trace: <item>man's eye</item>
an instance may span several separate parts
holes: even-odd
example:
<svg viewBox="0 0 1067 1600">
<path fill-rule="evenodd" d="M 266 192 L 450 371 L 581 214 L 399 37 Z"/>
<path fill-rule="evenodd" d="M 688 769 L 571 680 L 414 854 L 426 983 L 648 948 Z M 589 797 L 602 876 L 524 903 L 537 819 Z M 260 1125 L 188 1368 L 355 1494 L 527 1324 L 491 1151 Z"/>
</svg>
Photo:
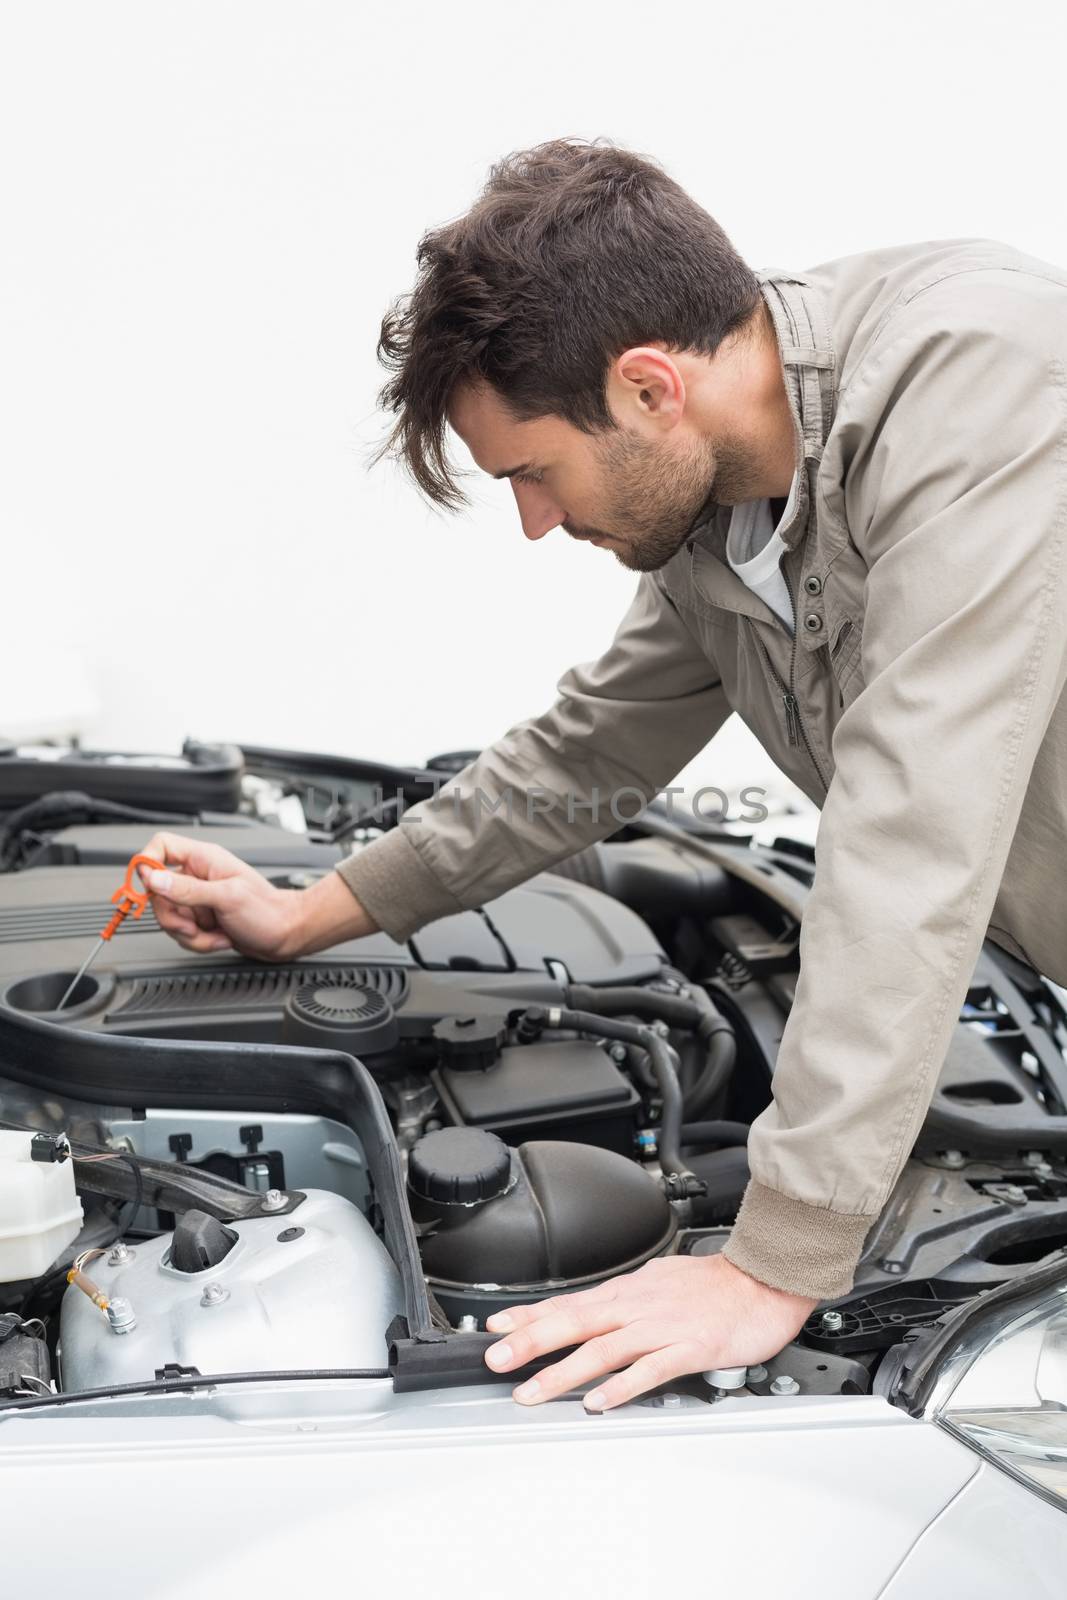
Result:
<svg viewBox="0 0 1067 1600">
<path fill-rule="evenodd" d="M 518 473 L 514 475 L 513 481 L 534 484 L 540 484 L 543 480 L 543 476 L 541 472 L 535 473 Z"/>
</svg>

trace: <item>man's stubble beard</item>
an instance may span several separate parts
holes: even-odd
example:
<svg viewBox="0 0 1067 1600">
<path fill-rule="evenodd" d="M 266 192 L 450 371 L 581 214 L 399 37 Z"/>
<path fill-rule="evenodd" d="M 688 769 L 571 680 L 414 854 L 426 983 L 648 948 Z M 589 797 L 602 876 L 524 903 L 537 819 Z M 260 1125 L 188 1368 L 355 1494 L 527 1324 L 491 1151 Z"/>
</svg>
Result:
<svg viewBox="0 0 1067 1600">
<path fill-rule="evenodd" d="M 736 504 L 755 497 L 756 470 L 749 448 L 732 435 L 721 438 L 713 445 L 705 440 L 686 457 L 672 455 L 664 448 L 621 432 L 607 435 L 598 453 L 609 496 L 605 511 L 603 530 L 578 530 L 575 537 L 612 536 L 615 558 L 630 571 L 647 572 L 660 569 L 679 551 L 703 512 L 714 504 Z"/>
</svg>

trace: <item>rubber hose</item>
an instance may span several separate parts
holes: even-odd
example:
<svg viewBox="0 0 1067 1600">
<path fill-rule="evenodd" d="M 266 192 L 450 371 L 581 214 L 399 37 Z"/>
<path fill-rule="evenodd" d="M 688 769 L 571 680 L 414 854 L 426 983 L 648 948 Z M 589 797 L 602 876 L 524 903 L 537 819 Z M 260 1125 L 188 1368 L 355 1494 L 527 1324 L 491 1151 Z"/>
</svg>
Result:
<svg viewBox="0 0 1067 1600">
<path fill-rule="evenodd" d="M 686 1096 L 686 1114 L 692 1120 L 698 1119 L 719 1106 L 736 1065 L 737 1043 L 733 1025 L 720 1012 L 703 986 L 689 982 L 685 975 L 673 969 L 667 969 L 667 975 L 686 986 L 692 999 L 705 1020 L 698 1032 L 705 1045 L 706 1059 L 704 1071 Z"/>
<path fill-rule="evenodd" d="M 692 999 L 638 986 L 603 988 L 571 984 L 565 992 L 570 1006 L 603 1016 L 642 1015 L 693 1031 L 704 1045 L 705 1059 L 703 1069 L 684 1096 L 684 1113 L 692 1118 L 698 1118 L 716 1103 L 730 1078 L 736 1061 L 736 1039 L 732 1028 L 703 989 L 678 974 L 676 980 L 689 986 Z"/>
<path fill-rule="evenodd" d="M 692 1118 L 699 1118 L 717 1105 L 732 1075 L 736 1060 L 736 1038 L 730 1028 L 716 1030 L 708 1039 L 704 1067 L 686 1098 L 686 1114 Z"/>
<path fill-rule="evenodd" d="M 649 1054 L 662 1104 L 661 1121 L 657 1136 L 658 1158 L 664 1172 L 688 1179 L 694 1176 L 682 1157 L 680 1140 L 683 1112 L 681 1088 L 666 1042 L 650 1028 L 638 1023 L 624 1022 L 590 1012 L 555 1007 L 536 1006 L 527 1008 L 522 1020 L 537 1028 L 559 1029 L 609 1038 L 640 1045 Z"/>
<path fill-rule="evenodd" d="M 644 1016 L 696 1031 L 700 1023 L 702 1014 L 697 1004 L 691 999 L 640 986 L 627 986 L 599 988 L 587 985 L 571 985 L 565 991 L 568 1004 L 576 1009 L 589 1011 L 606 1016 L 629 1014 Z"/>
</svg>

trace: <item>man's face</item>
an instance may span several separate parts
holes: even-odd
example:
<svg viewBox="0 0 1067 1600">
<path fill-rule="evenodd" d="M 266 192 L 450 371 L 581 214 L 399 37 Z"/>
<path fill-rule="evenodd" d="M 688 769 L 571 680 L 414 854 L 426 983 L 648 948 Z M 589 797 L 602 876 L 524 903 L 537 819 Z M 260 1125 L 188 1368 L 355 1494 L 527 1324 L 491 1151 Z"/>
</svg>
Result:
<svg viewBox="0 0 1067 1600">
<path fill-rule="evenodd" d="M 728 505 L 751 496 L 753 465 L 742 442 L 726 431 L 714 440 L 688 427 L 646 433 L 625 423 L 591 436 L 556 416 L 517 422 L 497 393 L 486 383 L 464 385 L 453 398 L 449 420 L 481 468 L 493 477 L 510 479 L 526 537 L 537 540 L 559 525 L 573 538 L 612 551 L 622 565 L 637 572 L 660 569 L 680 548 L 703 507 L 713 498 Z"/>
</svg>

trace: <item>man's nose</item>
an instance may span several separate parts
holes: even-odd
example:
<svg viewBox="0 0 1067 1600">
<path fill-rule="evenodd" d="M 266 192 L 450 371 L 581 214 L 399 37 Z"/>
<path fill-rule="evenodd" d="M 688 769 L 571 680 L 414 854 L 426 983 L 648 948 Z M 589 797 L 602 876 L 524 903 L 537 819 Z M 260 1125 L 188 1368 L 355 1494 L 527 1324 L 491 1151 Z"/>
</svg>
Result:
<svg viewBox="0 0 1067 1600">
<path fill-rule="evenodd" d="M 539 539 L 561 524 L 566 513 L 541 486 L 527 483 L 517 483 L 512 479 L 511 485 L 518 509 L 524 535 L 531 540 Z"/>
</svg>

